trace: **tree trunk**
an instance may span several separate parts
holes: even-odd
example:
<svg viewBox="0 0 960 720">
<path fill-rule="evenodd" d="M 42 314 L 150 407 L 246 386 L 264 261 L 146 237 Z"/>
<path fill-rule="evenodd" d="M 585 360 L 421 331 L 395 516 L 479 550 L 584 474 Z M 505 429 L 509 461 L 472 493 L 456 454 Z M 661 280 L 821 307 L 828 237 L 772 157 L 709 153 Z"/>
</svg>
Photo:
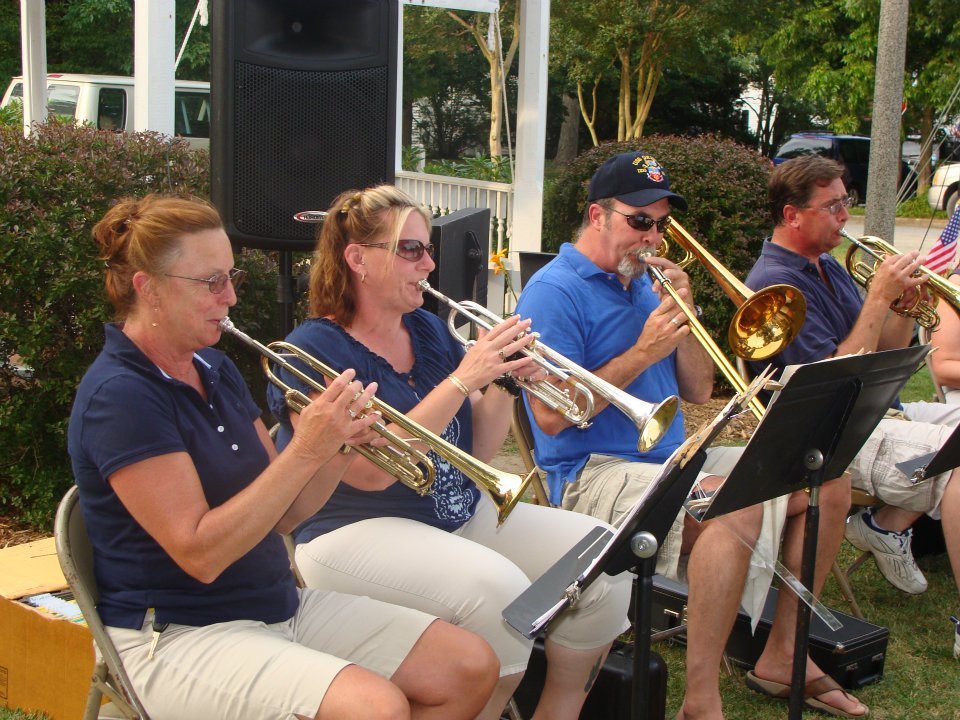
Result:
<svg viewBox="0 0 960 720">
<path fill-rule="evenodd" d="M 571 162 L 578 154 L 579 125 L 581 116 L 578 99 L 566 93 L 562 100 L 565 114 L 561 129 L 555 160 L 558 164 L 565 164 Z"/>
</svg>

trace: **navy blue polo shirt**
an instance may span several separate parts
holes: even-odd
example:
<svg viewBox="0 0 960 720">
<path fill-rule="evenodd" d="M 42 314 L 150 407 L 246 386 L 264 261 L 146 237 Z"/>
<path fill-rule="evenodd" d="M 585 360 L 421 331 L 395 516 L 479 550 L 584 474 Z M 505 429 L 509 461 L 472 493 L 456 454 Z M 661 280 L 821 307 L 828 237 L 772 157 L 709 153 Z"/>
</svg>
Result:
<svg viewBox="0 0 960 720">
<path fill-rule="evenodd" d="M 410 372 L 398 373 L 387 360 L 356 340 L 339 325 L 325 318 L 312 318 L 301 323 L 286 339 L 339 373 L 350 367 L 356 370 L 356 378 L 366 384 L 378 382 L 377 398 L 401 413 L 407 413 L 459 366 L 464 354 L 463 346 L 452 337 L 445 323 L 435 315 L 422 309 L 417 309 L 401 317 L 412 344 L 414 362 Z M 456 530 L 473 517 L 481 492 L 460 470 L 430 451 L 436 474 L 430 494 L 422 496 L 398 481 L 381 490 L 362 490 L 341 482 L 320 510 L 295 530 L 294 537 L 297 543 L 306 543 L 320 535 L 361 520 L 379 517 L 397 517 L 415 520 L 446 531 Z M 465 399 L 456 414 L 440 434 L 443 439 L 468 453 L 472 451 L 473 432 L 471 403 Z M 271 412 L 282 422 L 276 440 L 278 448 L 284 448 L 292 436 L 292 426 L 283 393 L 272 383 L 266 393 Z M 284 369 L 277 372 L 288 385 L 305 392 L 312 389 Z M 318 374 L 303 368 L 312 377 Z"/>
<path fill-rule="evenodd" d="M 645 275 L 624 287 L 616 275 L 601 269 L 570 243 L 563 245 L 557 257 L 533 276 L 524 287 L 517 308 L 518 315 L 532 319 L 532 329 L 539 333 L 544 344 L 587 370 L 599 368 L 623 353 L 636 342 L 650 313 L 660 305 L 660 299 L 652 290 L 652 281 Z M 611 455 L 628 460 L 660 464 L 684 441 L 683 416 L 679 411 L 671 427 L 657 445 L 646 454 L 637 450 L 638 432 L 635 425 L 616 407 L 608 406 L 595 416 L 587 429 L 570 427 L 553 436 L 544 434 L 531 418 L 537 465 L 547 472 L 551 501 L 559 504 L 565 483 L 574 481 L 592 453 Z M 679 395 L 675 351 L 645 370 L 625 388 L 626 392 L 647 402 L 658 403 L 670 395 Z"/>
<path fill-rule="evenodd" d="M 110 487 L 108 476 L 124 467 L 149 458 L 177 452 L 189 453 L 210 507 L 221 505 L 252 482 L 270 462 L 253 423 L 260 413 L 235 365 L 219 351 L 207 347 L 194 355 L 194 362 L 207 393 L 206 401 L 190 386 L 166 375 L 125 336 L 118 325 L 107 324 L 105 346 L 80 383 L 69 423 L 68 443 L 82 511 L 94 552 L 94 569 L 100 595 L 98 610 L 108 626 L 140 628 L 147 608 L 155 608 L 157 621 L 197 626 L 246 618 L 269 623 L 290 619 L 299 603 L 283 541 L 277 533 L 271 533 L 208 585 L 190 577 L 130 515 Z"/>
<path fill-rule="evenodd" d="M 789 346 L 769 361 L 750 364 L 754 373 L 761 372 L 769 363 L 780 369 L 788 365 L 811 363 L 832 356 L 841 342 L 848 336 L 860 313 L 863 303 L 858 287 L 843 266 L 829 254 L 819 255 L 819 263 L 830 283 L 825 283 L 815 265 L 803 256 L 774 243 L 768 237 L 763 244 L 761 254 L 746 279 L 746 285 L 754 291 L 773 284 L 786 283 L 799 288 L 806 301 L 806 319 L 797 336 Z"/>
</svg>

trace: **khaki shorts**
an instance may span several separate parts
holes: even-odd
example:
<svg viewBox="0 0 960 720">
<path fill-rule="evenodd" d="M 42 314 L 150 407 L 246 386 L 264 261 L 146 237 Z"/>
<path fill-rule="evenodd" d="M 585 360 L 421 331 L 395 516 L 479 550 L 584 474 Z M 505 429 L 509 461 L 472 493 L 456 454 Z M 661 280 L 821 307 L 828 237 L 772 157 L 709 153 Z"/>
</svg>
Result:
<svg viewBox="0 0 960 720">
<path fill-rule="evenodd" d="M 853 487 L 867 491 L 887 504 L 908 510 L 925 513 L 938 520 L 940 516 L 940 504 L 951 473 L 946 472 L 914 484 L 912 479 L 896 468 L 895 464 L 937 451 L 955 429 L 950 426 L 884 418 L 878 425 L 856 456 L 848 469 L 851 474 Z"/>
<path fill-rule="evenodd" d="M 910 421 L 955 427 L 960 423 L 960 405 L 951 403 L 929 402 L 904 403 L 904 414 L 906 419 Z"/>
<path fill-rule="evenodd" d="M 575 481 L 566 486 L 561 502 L 564 509 L 593 516 L 613 524 L 632 508 L 659 473 L 662 466 L 658 464 L 634 462 L 606 455 L 593 454 Z M 656 572 L 675 579 L 680 556 L 684 515 L 683 510 L 677 516 L 664 543 L 660 546 Z M 699 475 L 698 480 L 711 475 L 726 477 L 744 452 L 742 447 L 719 447 L 708 449 L 706 461 Z"/>
<path fill-rule="evenodd" d="M 295 714 L 314 717 L 331 683 L 342 669 L 353 663 L 389 679 L 435 618 L 424 613 L 366 598 L 302 589 L 299 609 L 289 621 L 271 624 L 251 621 L 233 621 L 198 627 L 172 624 L 161 634 L 153 659 L 147 658 L 151 642 L 153 613 L 149 611 L 142 629 L 107 628 L 137 694 L 153 720 L 268 719 L 293 718 Z"/>
</svg>

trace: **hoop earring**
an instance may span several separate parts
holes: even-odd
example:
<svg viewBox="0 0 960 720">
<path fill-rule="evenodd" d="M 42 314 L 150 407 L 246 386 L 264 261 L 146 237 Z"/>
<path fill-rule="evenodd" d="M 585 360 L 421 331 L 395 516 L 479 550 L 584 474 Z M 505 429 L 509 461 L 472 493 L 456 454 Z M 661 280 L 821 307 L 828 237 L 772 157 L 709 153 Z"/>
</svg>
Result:
<svg viewBox="0 0 960 720">
<path fill-rule="evenodd" d="M 366 275 L 366 273 L 361 273 L 361 284 L 365 283 Z"/>
<path fill-rule="evenodd" d="M 150 323 L 152 327 L 158 327 L 158 322 L 154 321 Z M 160 310 L 159 306 L 155 306 L 153 309 L 155 313 L 160 311 L 158 310 Z"/>
</svg>

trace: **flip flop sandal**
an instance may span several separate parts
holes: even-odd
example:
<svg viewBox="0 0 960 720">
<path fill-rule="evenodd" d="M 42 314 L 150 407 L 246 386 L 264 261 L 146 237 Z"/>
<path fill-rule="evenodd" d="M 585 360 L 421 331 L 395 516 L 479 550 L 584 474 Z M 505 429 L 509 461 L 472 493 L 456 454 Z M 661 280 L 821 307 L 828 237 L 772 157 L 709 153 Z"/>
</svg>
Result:
<svg viewBox="0 0 960 720">
<path fill-rule="evenodd" d="M 837 707 L 821 701 L 816 697 L 835 690 L 841 691 L 852 703 L 856 701 L 834 680 L 829 675 L 825 675 L 810 681 L 805 685 L 804 700 L 805 706 L 833 716 L 853 719 L 869 717 L 869 708 L 862 714 L 851 714 Z M 746 676 L 746 685 L 751 689 L 761 694 L 776 699 L 789 700 L 791 686 L 786 684 L 760 678 L 749 670 Z"/>
</svg>

